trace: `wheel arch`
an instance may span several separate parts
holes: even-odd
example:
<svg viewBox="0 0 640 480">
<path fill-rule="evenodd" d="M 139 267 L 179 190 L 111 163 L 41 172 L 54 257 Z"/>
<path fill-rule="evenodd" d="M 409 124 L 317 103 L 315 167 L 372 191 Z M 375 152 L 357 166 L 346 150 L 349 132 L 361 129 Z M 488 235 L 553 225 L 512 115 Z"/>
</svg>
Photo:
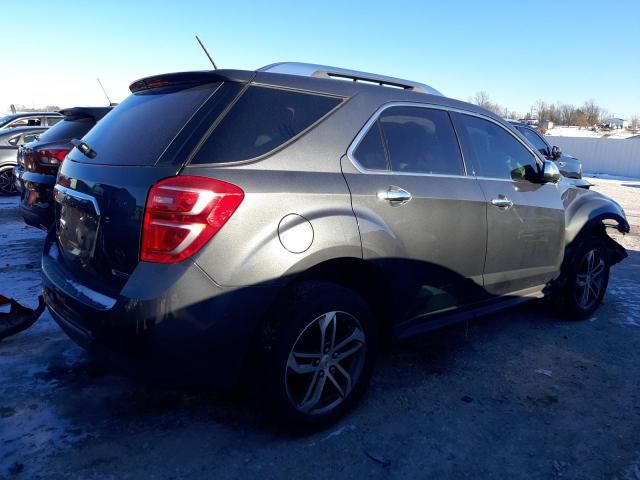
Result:
<svg viewBox="0 0 640 480">
<path fill-rule="evenodd" d="M 277 304 L 279 299 L 286 295 L 290 288 L 299 283 L 310 280 L 315 280 L 331 282 L 353 290 L 365 300 L 371 309 L 380 331 L 380 338 L 384 344 L 386 339 L 391 339 L 391 325 L 389 310 L 390 287 L 381 269 L 370 262 L 358 257 L 337 257 L 321 261 L 293 275 L 288 275 L 286 284 L 273 304 Z"/>
</svg>

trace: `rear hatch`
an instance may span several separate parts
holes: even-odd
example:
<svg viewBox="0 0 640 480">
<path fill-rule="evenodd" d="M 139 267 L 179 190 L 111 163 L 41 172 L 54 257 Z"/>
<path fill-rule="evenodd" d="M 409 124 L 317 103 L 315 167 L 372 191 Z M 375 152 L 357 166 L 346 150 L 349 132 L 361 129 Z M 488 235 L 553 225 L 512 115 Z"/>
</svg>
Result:
<svg viewBox="0 0 640 480">
<path fill-rule="evenodd" d="M 65 277 L 104 294 L 116 296 L 139 262 L 140 240 L 146 199 L 151 186 L 161 179 L 177 175 L 188 158 L 188 154 L 209 127 L 217 115 L 241 90 L 242 82 L 230 80 L 214 73 L 205 72 L 193 74 L 176 74 L 142 80 L 131 85 L 132 94 L 97 124 L 67 156 L 59 172 L 55 195 L 56 200 L 55 225 L 57 264 L 66 271 Z"/>
</svg>

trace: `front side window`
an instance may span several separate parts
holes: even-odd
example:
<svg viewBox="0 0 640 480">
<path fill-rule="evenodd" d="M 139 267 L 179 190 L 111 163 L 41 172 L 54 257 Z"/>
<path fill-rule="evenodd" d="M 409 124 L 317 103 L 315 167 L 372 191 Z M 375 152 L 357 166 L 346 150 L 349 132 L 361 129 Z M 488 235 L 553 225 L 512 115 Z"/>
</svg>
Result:
<svg viewBox="0 0 640 480">
<path fill-rule="evenodd" d="M 419 173 L 430 174 L 463 175 L 464 171 L 462 160 L 457 140 L 448 113 L 443 110 L 419 107 L 405 106 L 387 108 L 380 116 L 379 120 L 386 142 L 391 170 L 401 173 Z"/>
<path fill-rule="evenodd" d="M 534 156 L 511 134 L 505 129 L 492 122 L 471 115 L 459 114 L 457 126 L 461 131 L 461 139 L 466 159 L 468 155 L 473 158 L 477 171 L 478 176 L 493 178 L 517 180 L 532 180 L 537 176 L 538 166 Z"/>
<path fill-rule="evenodd" d="M 546 143 L 536 132 L 529 128 L 523 127 L 518 129 L 537 150 L 544 155 L 547 156 L 550 154 L 548 145 Z"/>
<path fill-rule="evenodd" d="M 259 86 L 250 86 L 220 122 L 192 160 L 192 164 L 225 163 L 252 159 L 268 153 L 288 142 L 324 117 L 342 102 L 342 98 L 304 92 Z"/>
</svg>

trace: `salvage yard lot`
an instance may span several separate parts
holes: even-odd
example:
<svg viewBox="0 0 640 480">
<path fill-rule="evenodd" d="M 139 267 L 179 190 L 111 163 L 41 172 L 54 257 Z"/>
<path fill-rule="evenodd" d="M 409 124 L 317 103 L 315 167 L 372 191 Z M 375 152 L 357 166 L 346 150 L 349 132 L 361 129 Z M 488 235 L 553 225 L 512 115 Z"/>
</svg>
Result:
<svg viewBox="0 0 640 480">
<path fill-rule="evenodd" d="M 623 204 L 633 232 L 619 241 L 629 250 L 629 258 L 613 268 L 608 292 L 602 307 L 585 323 L 559 320 L 540 304 L 532 304 L 441 331 L 396 347 L 380 361 L 371 389 L 357 409 L 328 431 L 298 438 L 275 430 L 253 402 L 207 392 L 144 385 L 92 361 L 61 332 L 46 311 L 32 329 L 0 342 L 0 478 L 297 478 L 479 478 L 640 478 L 640 186 L 640 182 L 594 179 L 595 187 Z M 0 197 L 0 293 L 34 307 L 39 289 L 39 255 L 44 234 L 23 224 L 16 211 L 17 198 Z"/>
</svg>

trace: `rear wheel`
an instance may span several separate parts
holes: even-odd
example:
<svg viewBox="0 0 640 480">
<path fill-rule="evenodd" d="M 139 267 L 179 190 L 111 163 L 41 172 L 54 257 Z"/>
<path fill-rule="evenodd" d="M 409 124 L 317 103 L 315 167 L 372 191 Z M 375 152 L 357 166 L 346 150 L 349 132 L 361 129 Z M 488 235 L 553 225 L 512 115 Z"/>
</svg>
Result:
<svg viewBox="0 0 640 480">
<path fill-rule="evenodd" d="M 17 193 L 17 191 L 15 187 L 13 174 L 14 168 L 13 166 L 6 166 L 4 167 L 0 167 L 0 194 L 5 195 L 13 195 Z"/>
<path fill-rule="evenodd" d="M 602 302 L 608 285 L 610 265 L 610 258 L 607 244 L 603 239 L 593 236 L 587 236 L 578 250 L 568 271 L 567 280 L 564 289 L 556 299 L 556 302 L 566 316 L 575 319 L 584 319 L 592 315 Z"/>
<path fill-rule="evenodd" d="M 281 421 L 294 428 L 320 428 L 333 422 L 350 408 L 363 394 L 370 378 L 377 353 L 377 331 L 370 309 L 361 297 L 351 290 L 332 283 L 314 281 L 299 284 L 277 307 L 273 325 L 269 330 L 269 340 L 265 349 L 265 388 L 271 409 Z"/>
</svg>

